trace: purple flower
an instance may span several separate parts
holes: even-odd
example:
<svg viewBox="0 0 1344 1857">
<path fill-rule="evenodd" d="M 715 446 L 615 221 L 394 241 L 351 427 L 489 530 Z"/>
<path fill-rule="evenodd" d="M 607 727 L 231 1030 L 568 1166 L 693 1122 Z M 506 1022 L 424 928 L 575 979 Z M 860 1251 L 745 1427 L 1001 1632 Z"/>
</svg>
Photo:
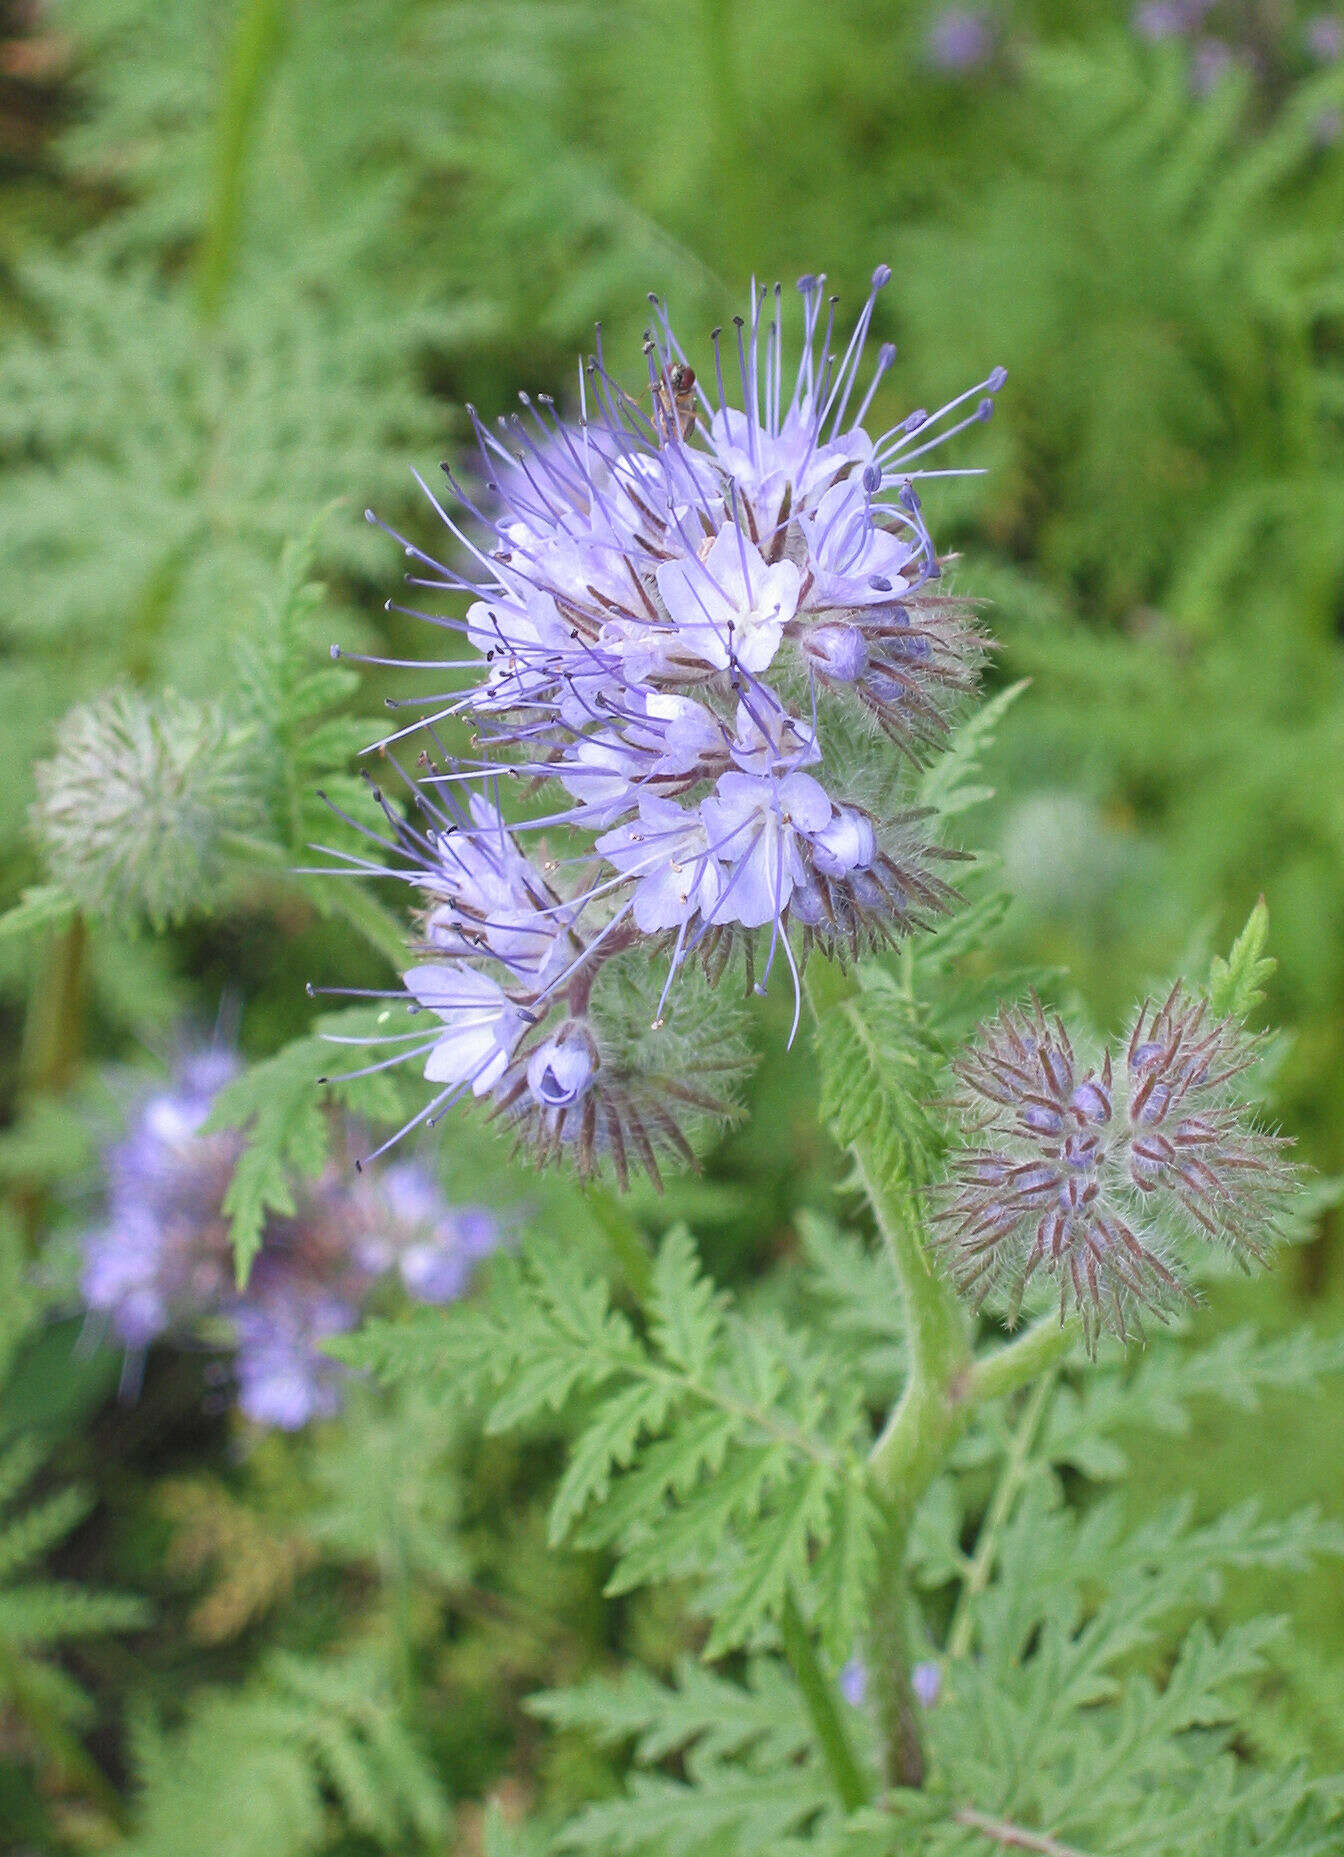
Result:
<svg viewBox="0 0 1344 1857">
<path fill-rule="evenodd" d="M 528 1086 L 538 1105 L 548 1109 L 568 1108 L 582 1099 L 589 1087 L 598 1064 L 598 1055 L 593 1039 L 584 1027 L 569 1020 L 556 1036 L 536 1048 L 529 1059 L 527 1071 Z"/>
<path fill-rule="evenodd" d="M 445 1026 L 430 1045 L 423 1073 L 429 1081 L 470 1087 L 477 1096 L 487 1093 L 504 1073 L 526 1023 L 497 980 L 466 965 L 420 965 L 404 975 L 405 986 L 417 1003 L 436 1014 Z"/>
<path fill-rule="evenodd" d="M 294 1431 L 316 1418 L 332 1416 L 340 1408 L 342 1368 L 321 1352 L 321 1341 L 354 1328 L 359 1315 L 357 1307 L 295 1280 L 287 1282 L 282 1271 L 269 1270 L 260 1262 L 255 1273 L 263 1279 L 238 1301 L 233 1317 L 236 1350 L 234 1364 L 239 1410 L 256 1424 Z"/>
<path fill-rule="evenodd" d="M 992 58 L 997 46 L 998 34 L 994 20 L 986 8 L 946 6 L 939 9 L 930 23 L 925 40 L 925 60 L 934 69 L 951 75 L 964 75 L 980 69 Z"/>
<path fill-rule="evenodd" d="M 1176 986 L 1160 1009 L 1141 1011 L 1127 1046 L 1085 1065 L 1058 1019 L 1048 1019 L 1036 1001 L 1029 1012 L 1009 1007 L 985 1026 L 953 1066 L 961 1086 L 955 1107 L 965 1142 L 955 1155 L 940 1221 L 958 1285 L 981 1298 L 1000 1282 L 1017 1298 L 1038 1268 L 1058 1280 L 1061 1320 L 1070 1304 L 1080 1312 L 1090 1347 L 1104 1325 L 1124 1337 L 1144 1307 L 1161 1314 L 1189 1295 L 1178 1276 L 1173 1245 L 1192 1237 L 1214 1241 L 1240 1256 L 1261 1258 L 1272 1233 L 1273 1200 L 1291 1176 L 1278 1140 L 1256 1127 L 1236 1093 L 1235 1081 L 1255 1059 L 1257 1046 L 1234 1021 L 1210 1019 L 1207 1004 Z"/>
<path fill-rule="evenodd" d="M 755 928 L 781 919 L 796 885 L 807 878 L 805 852 L 809 835 L 823 829 L 831 820 L 832 804 L 824 788 L 808 774 L 793 771 L 775 778 L 732 771 L 721 776 L 712 795 L 702 802 L 700 812 L 708 838 L 727 868 L 725 884 L 713 908 L 713 919 Z"/>
<path fill-rule="evenodd" d="M 1316 14 L 1308 20 L 1304 28 L 1304 42 L 1309 55 L 1316 61 L 1322 63 L 1332 63 L 1344 56 L 1344 20 L 1333 14 Z"/>
<path fill-rule="evenodd" d="M 926 1709 L 931 1708 L 936 1704 L 941 1693 L 942 1681 L 941 1669 L 937 1663 L 925 1661 L 915 1664 L 911 1672 L 911 1686 L 917 1701 Z"/>
<path fill-rule="evenodd" d="M 200 1134 L 216 1092 L 237 1072 L 234 1054 L 213 1046 L 183 1056 L 168 1087 L 151 1093 L 139 1103 L 126 1134 L 107 1154 L 108 1201 L 106 1222 L 85 1236 L 81 1294 L 87 1308 L 105 1318 L 115 1336 L 129 1348 L 142 1349 L 182 1318 L 192 1319 L 215 1304 L 231 1279 L 220 1207 L 240 1147 L 235 1136 Z"/>
<path fill-rule="evenodd" d="M 502 1241 L 500 1219 L 480 1207 L 450 1207 L 428 1174 L 411 1162 L 355 1178 L 344 1161 L 334 1161 L 318 1180 L 296 1184 L 292 1216 L 269 1218 L 249 1284 L 239 1292 L 223 1197 L 245 1141 L 237 1131 L 207 1133 L 202 1129 L 216 1096 L 239 1068 L 233 1052 L 212 1047 L 183 1055 L 167 1088 L 146 1095 L 134 1110 L 128 1134 L 108 1152 L 108 1207 L 105 1222 L 86 1236 L 80 1290 L 85 1304 L 129 1350 L 141 1351 L 158 1338 L 188 1344 L 231 1334 L 239 1410 L 258 1423 L 293 1429 L 338 1408 L 342 1370 L 321 1351 L 324 1339 L 353 1327 L 379 1280 L 393 1273 L 420 1301 L 445 1302 L 463 1293 L 477 1264 Z M 337 1145 L 349 1145 L 351 1132 L 336 1125 Z"/>
<path fill-rule="evenodd" d="M 798 567 L 786 559 L 766 565 L 755 545 L 732 523 L 724 525 L 705 552 L 667 563 L 656 570 L 656 585 L 676 636 L 667 647 L 667 665 L 690 664 L 725 670 L 734 665 L 749 673 L 767 670 L 781 643 L 783 629 L 797 609 L 800 580 Z"/>
<path fill-rule="evenodd" d="M 696 914 L 711 920 L 724 885 L 723 866 L 712 850 L 706 824 L 698 812 L 689 812 L 675 802 L 650 795 L 641 798 L 638 818 L 596 839 L 595 848 L 619 872 L 633 877 L 633 917 L 640 931 L 648 935 L 676 927 Z"/>
<path fill-rule="evenodd" d="M 714 1053 L 678 1047 L 683 1095 L 638 1039 L 667 1024 L 673 985 L 693 961 L 711 978 L 737 955 L 754 982 L 757 936 L 768 935 L 761 987 L 779 958 L 794 980 L 796 1025 L 800 963 L 815 943 L 844 958 L 897 938 L 945 908 L 952 896 L 910 811 L 873 812 L 865 779 L 843 742 L 885 736 L 916 764 L 941 747 L 958 704 L 975 686 L 983 649 L 965 607 L 939 592 L 940 567 L 916 488 L 931 449 L 991 414 L 1001 368 L 931 416 L 921 409 L 870 431 L 866 423 L 896 355 L 885 343 L 864 379 L 864 347 L 890 270 L 880 266 L 849 341 L 835 342 L 834 305 L 818 276 L 801 279 L 801 344 L 786 366 L 782 291 L 753 291 L 749 315 L 710 337 L 709 393 L 654 301 L 645 405 L 611 379 L 600 351 L 581 375 L 580 421 L 567 425 L 541 400 L 494 432 L 475 420 L 485 493 L 475 502 L 449 473 L 449 502 L 430 497 L 454 544 L 449 563 L 404 540 L 414 587 L 467 597 L 466 619 L 403 608 L 464 639 L 477 656 L 433 661 L 477 676 L 416 707 L 430 713 L 397 735 L 424 732 L 423 772 L 407 780 L 411 816 L 383 801 L 390 833 L 356 870 L 402 878 L 424 905 L 418 947 L 395 997 L 436 1016 L 437 1027 L 388 1034 L 386 1063 L 418 1060 L 437 1091 L 415 1121 L 435 1120 L 465 1095 L 483 1098 L 549 1156 L 569 1151 L 584 1168 L 609 1155 L 621 1177 L 632 1154 L 649 1168 L 659 1147 L 687 1151 L 673 1106 L 724 1113 Z M 471 727 L 471 754 L 447 756 L 436 725 L 452 717 Z M 501 787 L 544 797 L 524 821 L 504 824 Z M 656 954 L 667 964 L 656 1005 L 634 980 Z"/>
<path fill-rule="evenodd" d="M 856 1656 L 846 1663 L 840 1673 L 839 1686 L 842 1697 L 853 1708 L 862 1707 L 867 1696 L 868 1675 L 866 1666 L 862 1659 Z"/>
<path fill-rule="evenodd" d="M 1214 0 L 1148 0 L 1133 11 L 1133 27 L 1140 36 L 1156 41 L 1182 36 L 1194 31 L 1211 8 Z"/>
<path fill-rule="evenodd" d="M 1237 56 L 1232 46 L 1220 39 L 1209 37 L 1198 40 L 1193 49 L 1190 78 L 1191 86 L 1197 95 L 1204 95 L 1212 91 L 1233 68 L 1237 61 Z"/>
</svg>

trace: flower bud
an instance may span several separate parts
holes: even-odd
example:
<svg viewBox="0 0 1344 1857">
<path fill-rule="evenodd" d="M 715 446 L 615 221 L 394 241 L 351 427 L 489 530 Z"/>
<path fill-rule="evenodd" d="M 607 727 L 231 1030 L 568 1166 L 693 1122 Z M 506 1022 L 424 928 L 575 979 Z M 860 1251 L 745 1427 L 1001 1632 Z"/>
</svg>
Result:
<svg viewBox="0 0 1344 1857">
<path fill-rule="evenodd" d="M 814 663 L 822 675 L 835 682 L 850 683 L 858 681 L 867 669 L 869 656 L 867 644 L 861 631 L 852 625 L 829 623 L 813 627 L 803 641 L 803 653 Z"/>
<path fill-rule="evenodd" d="M 53 880 L 90 913 L 143 912 L 156 926 L 212 904 L 223 875 L 225 833 L 255 829 L 260 810 L 247 763 L 244 739 L 217 707 L 164 694 L 152 700 L 130 691 L 115 691 L 66 715 L 60 748 L 35 770 L 38 797 L 29 815 Z"/>
<path fill-rule="evenodd" d="M 597 1054 L 590 1035 L 586 1031 L 571 1024 L 539 1046 L 532 1054 L 527 1069 L 528 1085 L 535 1100 L 545 1108 L 556 1109 L 570 1107 L 586 1093 L 597 1066 Z"/>
<path fill-rule="evenodd" d="M 852 808 L 840 808 L 828 824 L 812 838 L 813 860 L 816 869 L 824 876 L 841 877 L 855 869 L 870 866 L 875 854 L 876 842 L 872 822 L 866 815 Z"/>
</svg>

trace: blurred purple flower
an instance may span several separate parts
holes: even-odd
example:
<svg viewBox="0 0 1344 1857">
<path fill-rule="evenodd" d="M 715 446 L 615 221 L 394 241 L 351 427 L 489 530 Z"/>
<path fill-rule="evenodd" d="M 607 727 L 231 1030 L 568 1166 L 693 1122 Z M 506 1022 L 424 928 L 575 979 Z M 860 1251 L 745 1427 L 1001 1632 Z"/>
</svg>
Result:
<svg viewBox="0 0 1344 1857">
<path fill-rule="evenodd" d="M 292 1429 L 337 1409 L 343 1371 L 320 1351 L 323 1339 L 353 1328 L 378 1281 L 392 1273 L 417 1300 L 440 1303 L 464 1293 L 475 1265 L 501 1242 L 501 1222 L 483 1208 L 449 1206 L 425 1169 L 406 1161 L 375 1175 L 354 1176 L 348 1165 L 334 1162 L 320 1179 L 297 1185 L 292 1217 L 270 1216 L 247 1288 L 238 1291 L 223 1198 L 244 1143 L 237 1131 L 202 1132 L 214 1098 L 239 1069 L 233 1052 L 215 1047 L 184 1054 L 168 1086 L 146 1096 L 134 1110 L 129 1131 L 107 1154 L 108 1202 L 105 1220 L 84 1238 L 80 1290 L 85 1305 L 128 1350 L 140 1352 L 159 1337 L 185 1342 L 210 1338 L 221 1326 L 231 1334 L 240 1411 L 257 1422 Z"/>
<path fill-rule="evenodd" d="M 1230 72 L 1238 61 L 1233 47 L 1223 40 L 1215 38 L 1200 38 L 1193 46 L 1190 71 L 1191 86 L 1197 95 L 1208 94 Z"/>
<path fill-rule="evenodd" d="M 1214 0 L 1146 0 L 1146 4 L 1136 7 L 1132 16 L 1133 27 L 1140 36 L 1156 41 L 1183 36 L 1195 30 L 1214 4 Z"/>
<path fill-rule="evenodd" d="M 1312 16 L 1306 23 L 1304 30 L 1304 43 L 1310 57 L 1321 63 L 1332 63 L 1344 56 L 1344 21 L 1337 15 L 1323 13 Z"/>
<path fill-rule="evenodd" d="M 994 55 L 998 42 L 998 28 L 989 10 L 977 7 L 946 6 L 938 10 L 931 20 L 925 36 L 925 60 L 932 68 L 948 74 L 965 75 L 982 68 Z"/>
</svg>

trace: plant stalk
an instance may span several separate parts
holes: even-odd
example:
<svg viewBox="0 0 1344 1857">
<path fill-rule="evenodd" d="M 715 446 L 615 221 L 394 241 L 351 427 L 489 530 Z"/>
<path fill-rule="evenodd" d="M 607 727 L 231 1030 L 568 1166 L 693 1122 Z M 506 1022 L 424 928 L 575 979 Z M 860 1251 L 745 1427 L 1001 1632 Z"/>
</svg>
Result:
<svg viewBox="0 0 1344 1857">
<path fill-rule="evenodd" d="M 207 325 L 217 322 L 235 265 L 242 208 L 244 165 L 248 144 L 280 44 L 284 11 L 282 0 L 243 0 L 235 23 L 229 67 L 225 78 L 217 129 L 209 210 L 195 262 L 195 282 L 198 310 Z"/>
<path fill-rule="evenodd" d="M 838 1796 L 846 1811 L 856 1811 L 871 1801 L 875 1790 L 852 1746 L 841 1711 L 841 1702 L 835 1685 L 823 1667 L 791 1592 L 786 1599 L 780 1625 L 784 1649 Z"/>
<path fill-rule="evenodd" d="M 1053 1368 L 1042 1375 L 1030 1393 L 1011 1440 L 1004 1466 L 978 1535 L 974 1556 L 963 1583 L 947 1639 L 947 1654 L 952 1660 L 964 1657 L 970 1650 L 974 1628 L 973 1604 L 990 1580 L 999 1542 L 1028 1471 L 1032 1448 L 1054 1384 Z"/>
<path fill-rule="evenodd" d="M 916 1702 L 911 1686 L 907 1620 L 910 1609 L 904 1562 L 913 1513 L 970 1415 L 964 1391 L 972 1362 L 969 1328 L 957 1298 L 929 1258 L 919 1186 L 924 1157 L 916 1156 L 900 1178 L 887 1178 L 875 1142 L 862 1138 L 851 1143 L 852 1158 L 890 1260 L 905 1309 L 910 1362 L 905 1386 L 870 1454 L 868 1469 L 874 1491 L 888 1523 L 881 1553 L 869 1651 L 889 1783 L 905 1788 L 922 1786 L 926 1770 Z M 840 1010 L 860 991 L 857 976 L 816 961 L 808 970 L 808 999 L 816 1018 Z"/>
<path fill-rule="evenodd" d="M 1062 1324 L 1051 1314 L 1042 1318 L 1012 1341 L 975 1362 L 968 1375 L 967 1394 L 970 1404 L 1012 1393 L 1063 1363 L 1078 1339 L 1081 1328 L 1076 1316 Z"/>
</svg>

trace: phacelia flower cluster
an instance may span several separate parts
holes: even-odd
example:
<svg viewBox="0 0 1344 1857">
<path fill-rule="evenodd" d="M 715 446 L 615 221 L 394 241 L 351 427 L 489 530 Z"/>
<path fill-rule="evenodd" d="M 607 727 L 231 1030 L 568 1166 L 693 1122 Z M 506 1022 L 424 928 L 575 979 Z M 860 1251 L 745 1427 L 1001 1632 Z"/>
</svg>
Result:
<svg viewBox="0 0 1344 1857">
<path fill-rule="evenodd" d="M 1127 1044 L 1086 1063 L 1077 1055 L 1062 1022 L 1039 1007 L 1006 1009 L 981 1029 L 953 1066 L 961 1088 L 951 1108 L 963 1137 L 940 1214 L 942 1240 L 959 1288 L 980 1300 L 993 1289 L 1007 1289 L 1015 1305 L 1038 1269 L 1057 1279 L 1061 1321 L 1071 1306 L 1079 1312 L 1091 1347 L 1104 1326 L 1125 1338 L 1146 1309 L 1162 1316 L 1190 1296 L 1179 1275 L 1181 1241 L 1194 1237 L 1222 1246 L 1243 1261 L 1262 1258 L 1273 1235 L 1275 1206 L 1293 1175 L 1278 1139 L 1255 1126 L 1235 1085 L 1257 1056 L 1257 1044 L 1234 1020 L 1213 1018 L 1206 1002 L 1177 985 L 1160 1008 L 1141 1010 Z"/>
<path fill-rule="evenodd" d="M 579 372 L 579 419 L 567 423 L 540 397 L 494 430 L 474 421 L 486 491 L 475 500 L 445 465 L 449 497 L 429 496 L 454 545 L 450 564 L 405 541 L 411 584 L 466 597 L 462 618 L 404 609 L 462 636 L 476 656 L 437 664 L 472 681 L 417 700 L 421 757 L 410 820 L 386 801 L 385 853 L 360 867 L 410 882 L 422 907 L 418 956 L 402 983 L 428 1028 L 391 1036 L 390 1063 L 414 1057 L 437 1090 L 419 1119 L 434 1120 L 462 1096 L 484 1098 L 548 1156 L 568 1152 L 584 1167 L 609 1154 L 622 1180 L 633 1162 L 656 1174 L 660 1148 L 688 1154 L 682 1120 L 725 1110 L 734 1059 L 725 1053 L 720 1009 L 697 1020 L 696 1000 L 737 958 L 758 993 L 780 963 L 793 977 L 796 1028 L 800 967 L 815 944 L 844 959 L 930 922 L 953 897 L 920 814 L 899 802 L 891 766 L 921 766 L 943 746 L 954 711 L 976 683 L 983 647 L 965 604 L 947 596 L 917 486 L 932 448 L 991 414 L 1002 368 L 931 416 L 922 409 L 869 432 L 895 350 L 885 343 L 865 373 L 865 341 L 889 270 L 880 268 L 850 339 L 836 342 L 835 304 L 818 276 L 801 279 L 802 353 L 787 363 L 782 292 L 753 291 L 749 315 L 710 337 L 708 366 L 697 374 L 656 299 L 646 343 L 647 382 L 638 400 L 614 382 L 599 351 Z"/>
<path fill-rule="evenodd" d="M 1344 58 L 1344 21 L 1336 13 L 1282 4 L 1280 0 L 1143 0 L 1132 13 L 1133 30 L 1147 41 L 1181 41 L 1188 50 L 1190 87 L 1198 95 L 1209 93 L 1230 73 L 1241 72 L 1268 101 L 1278 101 L 1313 70 L 1334 65 Z M 1322 142 L 1338 140 L 1338 107 L 1324 107 L 1316 125 Z"/>
<path fill-rule="evenodd" d="M 474 1266 L 501 1241 L 498 1219 L 479 1207 L 450 1208 L 424 1170 L 410 1162 L 357 1178 L 345 1162 L 335 1162 L 318 1181 L 296 1188 L 293 1217 L 270 1216 L 247 1287 L 238 1291 L 223 1199 L 244 1140 L 236 1131 L 204 1132 L 213 1099 L 239 1068 L 232 1051 L 209 1047 L 183 1056 L 167 1086 L 140 1102 L 127 1133 L 107 1155 L 108 1203 L 105 1221 L 84 1238 L 80 1291 L 85 1306 L 136 1359 L 156 1339 L 207 1343 L 222 1333 L 231 1345 L 239 1409 L 257 1423 L 293 1430 L 340 1407 L 342 1369 L 320 1350 L 323 1339 L 353 1329 L 376 1284 L 393 1275 L 415 1299 L 438 1304 L 465 1291 Z"/>
</svg>

